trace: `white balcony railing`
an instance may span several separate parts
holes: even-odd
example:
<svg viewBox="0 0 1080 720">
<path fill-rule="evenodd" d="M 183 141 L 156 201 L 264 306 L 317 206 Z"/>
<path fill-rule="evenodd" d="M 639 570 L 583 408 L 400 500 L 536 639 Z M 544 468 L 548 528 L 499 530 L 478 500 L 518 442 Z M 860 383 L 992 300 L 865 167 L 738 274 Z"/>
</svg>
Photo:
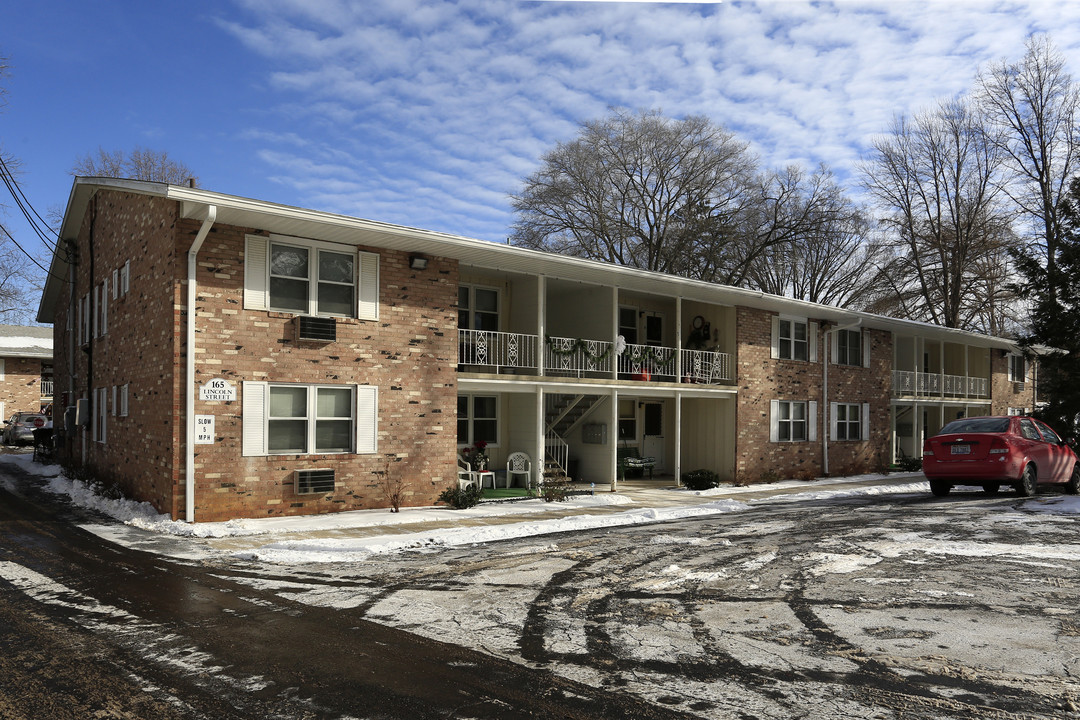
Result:
<svg viewBox="0 0 1080 720">
<path fill-rule="evenodd" d="M 733 358 L 730 354 L 698 350 L 681 350 L 664 346 L 626 345 L 619 354 L 614 343 L 607 341 L 548 336 L 543 347 L 544 375 L 567 377 L 609 379 L 631 380 L 715 384 L 732 382 L 734 378 Z M 537 335 L 474 330 L 459 330 L 459 347 L 458 364 L 466 368 L 497 373 L 510 369 L 525 369 L 538 372 L 539 340 Z M 681 357 L 681 378 L 676 361 Z"/>
<path fill-rule="evenodd" d="M 676 349 L 667 347 L 632 344 L 627 344 L 624 350 L 618 357 L 618 371 L 621 376 L 629 376 L 629 379 L 674 381 L 676 376 Z"/>
<path fill-rule="evenodd" d="M 52 398 L 54 391 L 54 380 L 50 379 L 42 379 L 40 383 L 40 396 L 43 398 Z"/>
<path fill-rule="evenodd" d="M 911 395 L 933 397 L 973 397 L 982 398 L 989 397 L 987 378 L 904 371 L 893 370 L 893 394 L 897 396 Z"/>
<path fill-rule="evenodd" d="M 491 368 L 495 373 L 505 368 L 537 368 L 537 336 L 524 334 L 459 329 L 459 364 Z"/>
<path fill-rule="evenodd" d="M 610 342 L 559 337 L 548 337 L 545 346 L 545 371 L 554 375 L 578 377 L 610 377 L 613 369 L 614 344 Z"/>
<path fill-rule="evenodd" d="M 729 354 L 716 352 L 696 350 L 682 350 L 682 374 L 684 382 L 714 384 L 733 381 L 732 364 L 732 359 Z"/>
</svg>

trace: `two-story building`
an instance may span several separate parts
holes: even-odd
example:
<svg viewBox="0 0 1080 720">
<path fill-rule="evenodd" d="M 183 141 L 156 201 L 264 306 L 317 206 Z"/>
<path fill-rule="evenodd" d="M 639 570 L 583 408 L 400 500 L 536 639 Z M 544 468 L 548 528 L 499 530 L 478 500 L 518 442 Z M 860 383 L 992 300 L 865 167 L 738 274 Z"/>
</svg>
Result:
<svg viewBox="0 0 1080 720">
<path fill-rule="evenodd" d="M 902 456 L 919 456 L 922 437 L 959 415 L 1004 413 L 1034 406 L 1034 392 L 1024 360 L 1006 340 L 580 259 L 184 187 L 100 178 L 76 179 L 37 319 L 54 324 L 57 407 L 63 453 L 173 517 L 202 521 L 386 507 L 385 478 L 404 484 L 406 505 L 428 505 L 457 480 L 459 451 L 482 440 L 496 469 L 515 451 L 528 455 L 534 482 L 548 464 L 564 468 L 574 480 L 607 485 L 615 481 L 624 455 L 651 456 L 658 477 L 709 468 L 728 481 L 878 471 Z"/>
<path fill-rule="evenodd" d="M 11 325 L 0 325 L 0 419 L 5 420 L 19 412 L 39 412 L 51 406 L 53 389 L 52 366 L 53 328 Z"/>
</svg>

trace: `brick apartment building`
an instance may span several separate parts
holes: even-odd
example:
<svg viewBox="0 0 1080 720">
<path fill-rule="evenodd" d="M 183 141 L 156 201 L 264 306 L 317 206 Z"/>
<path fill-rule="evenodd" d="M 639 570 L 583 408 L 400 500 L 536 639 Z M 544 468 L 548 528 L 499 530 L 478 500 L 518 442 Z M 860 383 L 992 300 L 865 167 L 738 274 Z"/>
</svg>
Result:
<svg viewBox="0 0 1080 720">
<path fill-rule="evenodd" d="M 0 325 L 0 419 L 6 420 L 18 412 L 38 412 L 52 404 L 53 380 L 52 374 L 53 342 L 53 328 L 9 325 Z"/>
<path fill-rule="evenodd" d="M 525 452 L 535 479 L 546 462 L 559 463 L 575 480 L 611 484 L 625 455 L 650 456 L 660 477 L 702 468 L 739 480 L 872 471 L 921 452 L 921 438 L 955 417 L 1023 411 L 1036 403 L 1030 368 L 1008 340 L 855 312 L 665 275 L 184 187 L 98 178 L 75 180 L 37 319 L 54 324 L 57 421 L 64 455 L 173 517 L 196 521 L 318 513 L 387 506 L 383 478 L 404 483 L 406 505 L 430 505 L 457 477 L 459 451 L 477 441 L 487 441 L 492 469 L 503 469 L 510 453 Z"/>
</svg>

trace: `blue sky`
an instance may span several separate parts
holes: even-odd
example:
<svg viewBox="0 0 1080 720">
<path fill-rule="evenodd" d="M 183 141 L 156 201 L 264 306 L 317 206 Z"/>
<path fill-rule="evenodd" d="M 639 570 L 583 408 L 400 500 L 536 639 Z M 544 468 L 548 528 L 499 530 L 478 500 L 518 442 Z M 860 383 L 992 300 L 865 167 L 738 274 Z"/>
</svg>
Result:
<svg viewBox="0 0 1080 720">
<path fill-rule="evenodd" d="M 11 65 L 0 123 L 0 147 L 21 160 L 23 190 L 40 212 L 66 204 L 75 159 L 89 151 L 141 148 L 164 150 L 193 169 L 205 189 L 497 241 L 504 241 L 513 218 L 508 198 L 555 143 L 573 138 L 580 122 L 603 116 L 609 107 L 658 108 L 671 115 L 702 114 L 740 134 L 768 167 L 827 164 L 854 189 L 856 162 L 897 113 L 909 113 L 970 88 L 976 71 L 988 61 L 1021 58 L 1028 34 L 1047 31 L 1080 77 L 1080 2 L 835 2 L 688 3 L 437 0 L 228 0 L 176 3 L 95 0 L 91 2 L 0 0 L 0 53 Z M 9 207 L 4 222 L 17 237 L 36 245 Z"/>
</svg>

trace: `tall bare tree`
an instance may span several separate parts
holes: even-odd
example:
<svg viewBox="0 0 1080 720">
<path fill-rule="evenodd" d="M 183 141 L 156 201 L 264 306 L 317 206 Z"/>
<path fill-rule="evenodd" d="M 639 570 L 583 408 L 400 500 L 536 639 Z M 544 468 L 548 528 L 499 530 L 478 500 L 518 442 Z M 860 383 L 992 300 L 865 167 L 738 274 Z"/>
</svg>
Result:
<svg viewBox="0 0 1080 720">
<path fill-rule="evenodd" d="M 186 184 L 195 177 L 191 170 L 183 163 L 169 157 L 167 151 L 150 150 L 137 146 L 127 155 L 121 150 L 107 151 L 100 147 L 94 154 L 88 153 L 77 160 L 70 174 L 78 176 L 122 178 L 165 183 L 176 185 Z"/>
<path fill-rule="evenodd" d="M 872 256 L 867 244 L 869 222 L 864 213 L 848 198 L 827 169 L 822 168 L 807 182 L 802 182 L 802 172 L 795 168 L 788 168 L 787 178 L 800 180 L 791 184 L 798 189 L 799 199 L 789 204 L 789 217 L 782 221 L 775 219 L 769 224 L 775 228 L 785 228 L 795 233 L 790 242 L 767 246 L 748 264 L 746 285 L 762 291 L 817 303 L 845 307 L 860 306 L 867 297 L 873 275 Z"/>
<path fill-rule="evenodd" d="M 559 144 L 544 156 L 541 168 L 525 180 L 523 190 L 511 199 L 518 216 L 511 237 L 515 244 L 656 271 L 686 274 L 689 257 L 695 273 L 708 277 L 717 266 L 718 248 L 736 243 L 735 221 L 748 202 L 757 162 L 734 134 L 697 115 L 674 121 L 653 110 L 636 114 L 617 110 L 608 117 L 584 124 L 577 139 Z"/>
<path fill-rule="evenodd" d="M 1049 281 L 1050 301 L 1054 300 L 1058 283 L 1056 266 L 1058 249 L 1063 234 L 1060 207 L 1068 191 L 1069 180 L 1076 173 L 1080 146 L 1080 88 L 1065 68 L 1065 60 L 1046 36 L 1032 36 L 1027 40 L 1025 57 L 1018 62 L 1002 61 L 985 67 L 978 76 L 976 96 L 980 107 L 994 130 L 991 134 L 1007 163 L 1010 173 L 1005 186 L 1009 195 L 1026 217 L 1032 221 L 1038 254 L 1027 253 L 1046 268 Z"/>
<path fill-rule="evenodd" d="M 892 305 L 892 313 L 949 327 L 986 331 L 987 305 L 1008 302 L 1008 291 L 1004 284 L 994 287 L 990 296 L 984 275 L 988 267 L 995 267 L 1015 240 L 1010 227 L 1010 217 L 1000 200 L 1003 161 L 1000 141 L 989 134 L 967 100 L 944 101 L 911 119 L 897 118 L 887 135 L 876 141 L 870 158 L 862 164 L 863 184 L 878 206 L 886 251 L 879 277 L 889 283 L 889 291 L 878 299 L 877 310 Z"/>
</svg>

